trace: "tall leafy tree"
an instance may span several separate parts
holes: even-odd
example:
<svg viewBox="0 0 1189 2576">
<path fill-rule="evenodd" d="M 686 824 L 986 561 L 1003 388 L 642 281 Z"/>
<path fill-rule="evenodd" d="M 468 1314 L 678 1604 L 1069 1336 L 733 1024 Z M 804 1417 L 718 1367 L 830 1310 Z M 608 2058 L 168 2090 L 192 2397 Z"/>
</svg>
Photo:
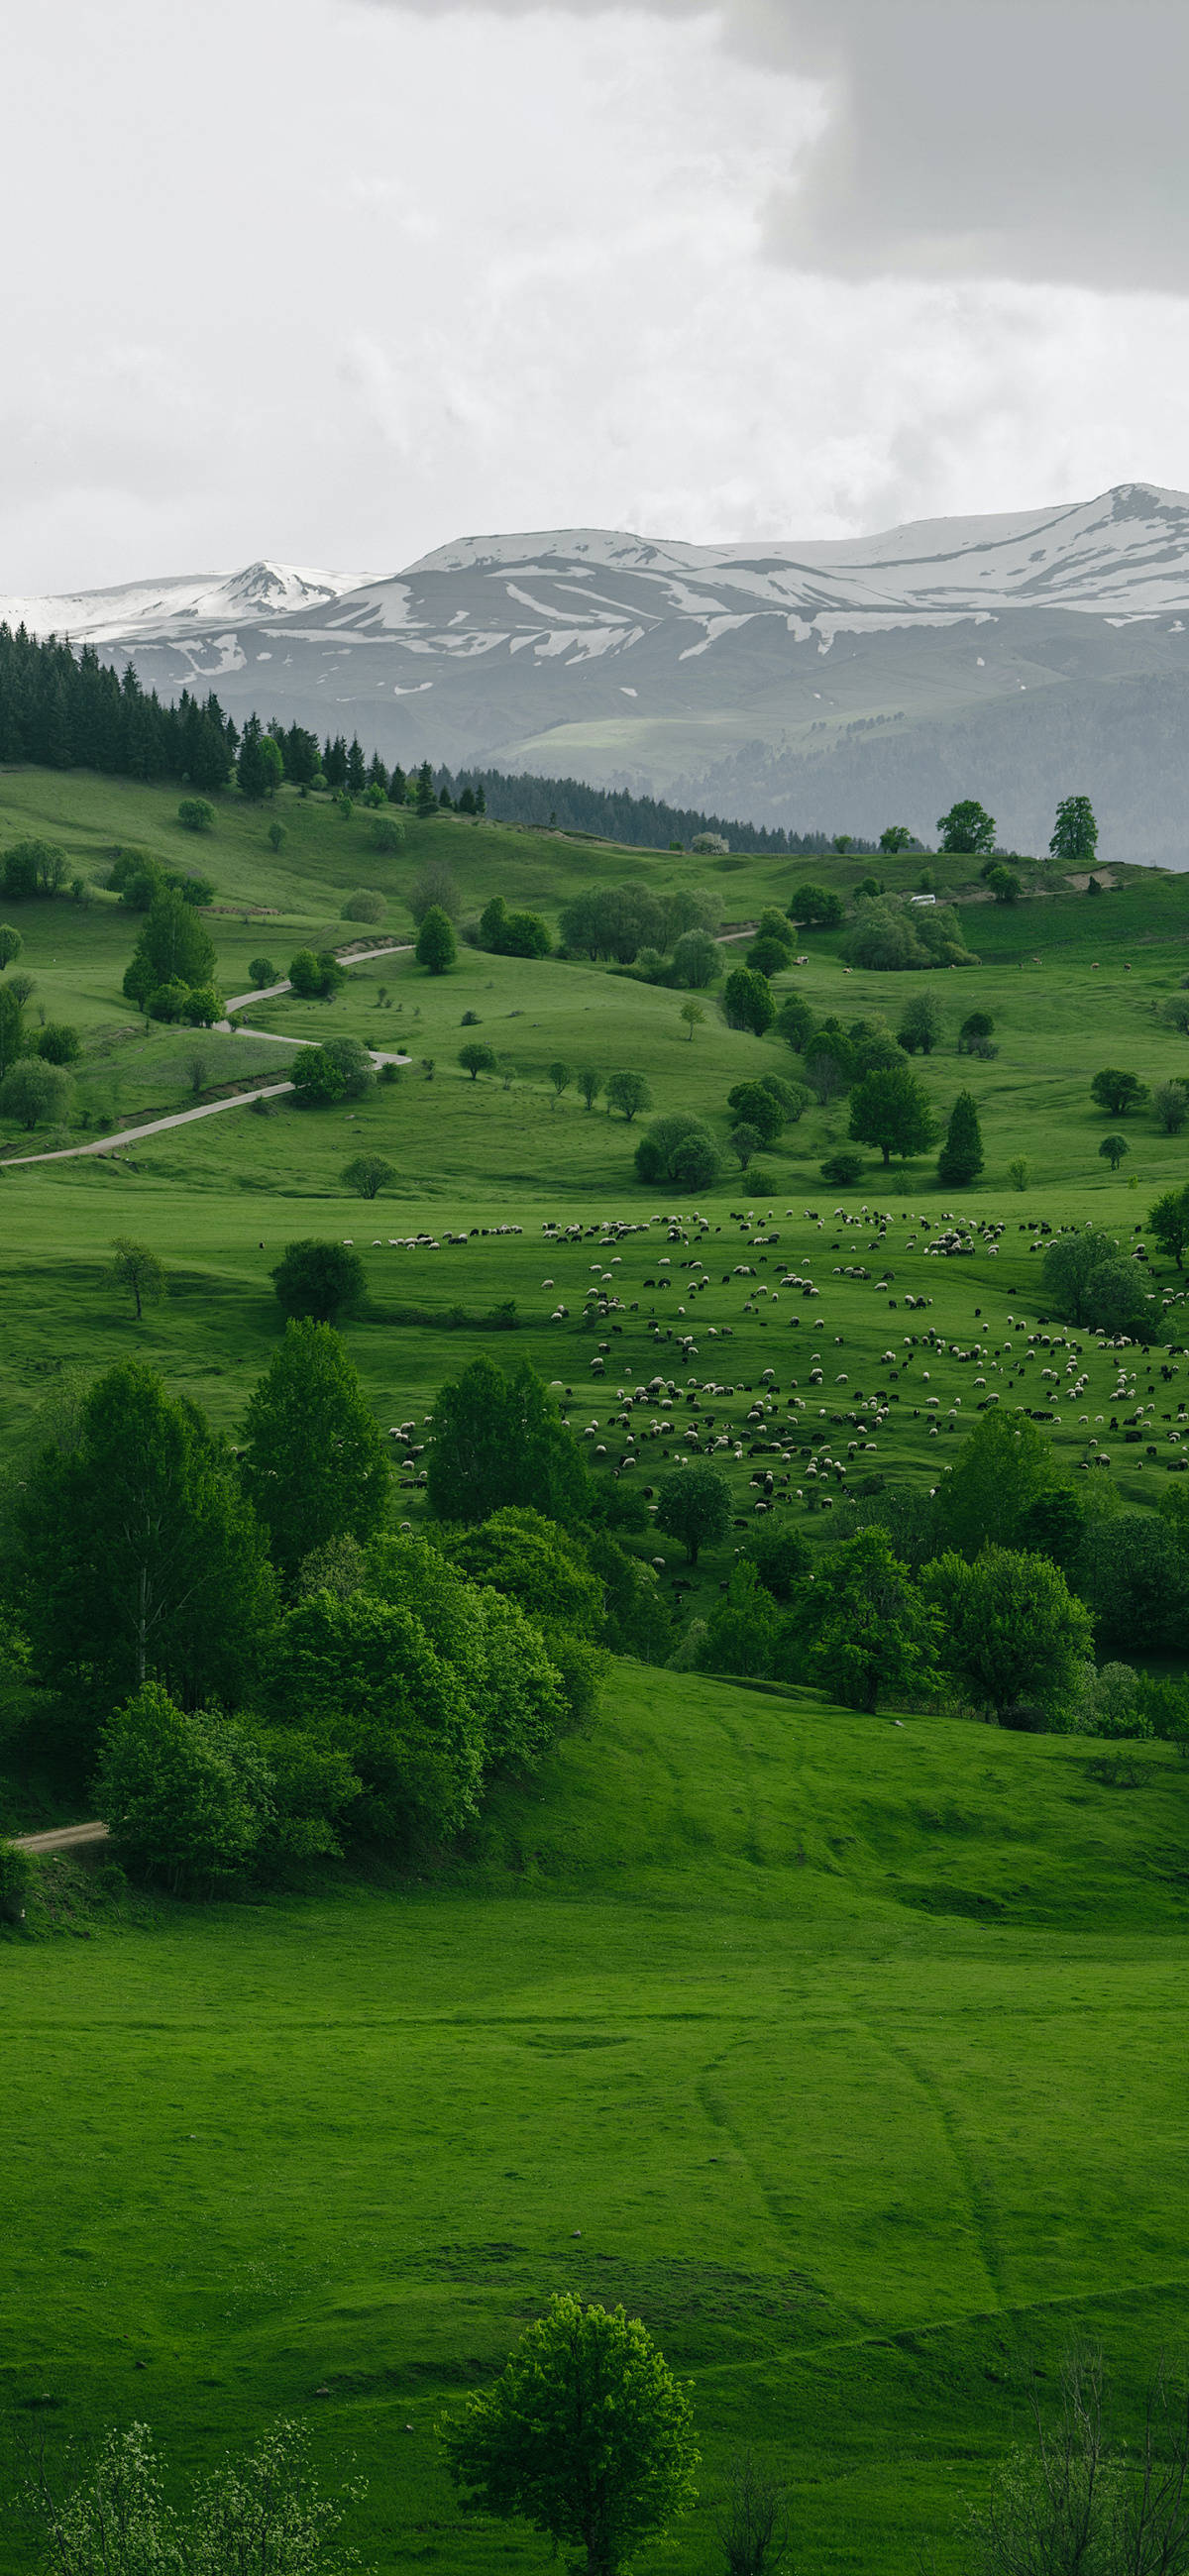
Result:
<svg viewBox="0 0 1189 2576">
<path fill-rule="evenodd" d="M 0 1081 L 0 1116 L 14 1119 L 29 1131 L 41 1123 L 60 1123 L 67 1114 L 72 1089 L 71 1076 L 63 1069 L 39 1056 L 18 1056 Z"/>
<path fill-rule="evenodd" d="M 766 976 L 745 967 L 735 969 L 727 978 L 722 998 L 723 1012 L 729 1026 L 762 1037 L 776 1016 L 776 1003 Z"/>
<path fill-rule="evenodd" d="M 275 1594 L 262 1531 L 236 1483 L 228 1450 L 189 1400 L 171 1398 L 155 1372 L 140 1362 L 120 1363 L 95 1382 L 83 1403 L 76 1444 L 68 1454 L 47 1448 L 33 1466 L 15 1514 L 23 1613 L 41 1674 L 53 1685 L 80 1690 L 108 1705 L 155 1679 L 184 1701 L 206 1694 L 235 1702 L 248 1684 L 274 1614 Z"/>
<path fill-rule="evenodd" d="M 142 1006 L 155 991 L 176 981 L 189 988 L 209 986 L 214 982 L 216 959 L 214 943 L 197 910 L 186 902 L 179 890 L 167 887 L 153 897 L 122 984 L 125 995 Z"/>
<path fill-rule="evenodd" d="M 259 1518 L 269 1535 L 274 1560 L 290 1582 L 304 1558 L 343 1535 L 365 1542 L 383 1525 L 390 1492 L 385 1445 L 358 1376 L 336 1332 L 325 1322 L 291 1319 L 269 1368 L 253 1392 L 245 1418 L 244 1483 Z"/>
<path fill-rule="evenodd" d="M 476 1813 L 483 1768 L 483 1721 L 461 1673 L 433 1643 L 421 1618 L 409 1607 L 358 1591 L 343 1599 L 323 1590 L 297 1603 L 286 1615 L 271 1644 L 264 1694 L 265 1711 L 283 1725 L 298 1711 L 305 1730 L 346 1758 L 362 1786 L 351 1824 L 378 1844 L 406 1852 L 439 1844 Z"/>
<path fill-rule="evenodd" d="M 921 1589 L 941 1620 L 941 1661 L 976 1707 L 1002 1724 L 1015 1706 L 1031 1700 L 1053 1715 L 1071 1698 L 1080 1667 L 1093 1654 L 1093 1623 L 1088 1609 L 1069 1591 L 1063 1572 L 1045 1556 L 988 1545 L 972 1560 L 952 1551 L 924 1568 Z"/>
<path fill-rule="evenodd" d="M 942 849 L 947 855 L 980 856 L 990 853 L 994 849 L 997 828 L 994 820 L 975 799 L 965 799 L 957 802 L 938 822 Z"/>
<path fill-rule="evenodd" d="M 136 1875 L 179 1890 L 207 1893 L 219 1882 L 240 1876 L 252 1859 L 270 1812 L 268 1769 L 250 1736 L 233 1724 L 201 1710 L 187 1715 L 158 1683 L 148 1682 L 109 1719 L 102 1738 L 100 1796 L 116 1855 Z"/>
<path fill-rule="evenodd" d="M 1148 1212 L 1148 1228 L 1161 1251 L 1173 1255 L 1178 1271 L 1182 1268 L 1185 1248 L 1189 1241 L 1189 1184 L 1161 1195 Z"/>
<path fill-rule="evenodd" d="M 795 888 L 787 910 L 789 920 L 803 928 L 833 928 L 840 925 L 844 917 L 844 907 L 841 897 L 834 891 L 813 883 L 808 883 Z"/>
<path fill-rule="evenodd" d="M 911 998 L 904 1007 L 897 1032 L 897 1042 L 909 1056 L 918 1052 L 928 1056 L 941 1037 L 943 1026 L 943 1016 L 940 1005 L 932 994 L 922 993 Z"/>
<path fill-rule="evenodd" d="M 644 1076 L 633 1070 L 614 1071 L 606 1078 L 605 1093 L 609 1115 L 613 1108 L 619 1110 L 627 1122 L 631 1123 L 638 1112 L 652 1107 L 652 1095 Z"/>
<path fill-rule="evenodd" d="M 1100 1228 L 1088 1225 L 1055 1238 L 1044 1251 L 1042 1277 L 1045 1296 L 1076 1326 L 1096 1321 L 1096 1282 L 1100 1274 L 1121 1264 L 1118 1240 Z"/>
<path fill-rule="evenodd" d="M 972 1558 L 988 1543 L 1010 1548 L 1023 1544 L 1027 1517 L 1043 1501 L 1067 1494 L 1055 1450 L 1043 1430 L 1023 1412 L 999 1407 L 987 1411 L 962 1443 L 953 1466 L 937 1490 L 936 1515 L 945 1547 Z"/>
<path fill-rule="evenodd" d="M 1095 863 L 1098 838 L 1098 828 L 1090 799 L 1082 794 L 1063 798 L 1058 805 L 1054 829 L 1049 845 L 1050 855 L 1063 866 L 1083 870 L 1092 868 Z"/>
<path fill-rule="evenodd" d="M 432 975 L 440 975 L 454 966 L 457 956 L 457 943 L 453 924 L 444 910 L 435 904 L 426 913 L 422 921 L 416 945 L 416 960 Z"/>
<path fill-rule="evenodd" d="M 511 1377 L 485 1355 L 471 1363 L 457 1380 L 442 1386 L 436 1399 L 427 1462 L 427 1490 L 431 1511 L 445 1521 L 480 1522 L 505 1505 L 526 1505 L 563 1523 L 585 1517 L 589 1484 L 577 1444 L 560 1420 L 553 1398 L 527 1361 Z"/>
<path fill-rule="evenodd" d="M 277 1298 L 287 1316 L 332 1325 L 339 1314 L 355 1311 L 366 1295 L 366 1278 L 361 1257 L 351 1246 L 317 1239 L 301 1239 L 290 1243 L 271 1274 Z"/>
<path fill-rule="evenodd" d="M 114 1284 L 126 1290 L 133 1300 L 136 1319 L 141 1321 L 144 1303 L 157 1303 L 168 1294 L 167 1276 L 163 1265 L 151 1248 L 129 1237 L 121 1236 L 113 1239 L 114 1258 L 111 1273 Z"/>
<path fill-rule="evenodd" d="M 687 1563 L 695 1566 L 703 1545 L 716 1545 L 725 1537 L 730 1524 L 731 1496 L 729 1484 L 720 1471 L 707 1462 L 694 1461 L 672 1470 L 661 1483 L 655 1524 L 662 1532 L 684 1543 Z"/>
<path fill-rule="evenodd" d="M 927 1095 L 907 1067 L 873 1071 L 857 1086 L 851 1097 L 849 1131 L 853 1140 L 879 1147 L 886 1169 L 893 1153 L 904 1159 L 925 1150 L 933 1140 L 935 1130 Z"/>
<path fill-rule="evenodd" d="M 939 1623 L 905 1566 L 894 1555 L 886 1532 L 869 1526 L 823 1558 L 812 1584 L 806 1587 L 796 1606 L 796 1622 L 808 1646 L 810 1663 L 844 1704 L 872 1714 L 887 1693 L 914 1693 L 929 1685 L 935 1671 Z"/>
</svg>

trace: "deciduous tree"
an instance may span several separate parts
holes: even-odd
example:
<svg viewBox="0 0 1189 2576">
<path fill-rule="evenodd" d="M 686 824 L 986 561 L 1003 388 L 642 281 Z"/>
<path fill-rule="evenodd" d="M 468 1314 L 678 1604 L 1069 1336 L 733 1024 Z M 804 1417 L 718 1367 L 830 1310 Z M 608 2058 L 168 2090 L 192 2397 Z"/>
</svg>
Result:
<svg viewBox="0 0 1189 2576">
<path fill-rule="evenodd" d="M 250 1736 L 227 1720 L 199 1711 L 186 1714 L 160 1685 L 149 1681 L 109 1719 L 101 1738 L 99 1795 L 117 1859 L 135 1875 L 179 1892 L 205 1893 L 242 1875 L 250 1864 L 271 1815 L 270 1783 L 266 1765 Z"/>
<path fill-rule="evenodd" d="M 628 1070 L 612 1072 L 607 1078 L 604 1091 L 609 1112 L 617 1108 L 629 1124 L 640 1111 L 651 1108 L 652 1097 L 648 1084 L 640 1073 Z"/>
<path fill-rule="evenodd" d="M 343 1170 L 341 1177 L 344 1186 L 370 1202 L 398 1177 L 397 1168 L 381 1156 L 374 1154 L 363 1154 L 354 1158 Z"/>
<path fill-rule="evenodd" d="M 457 958 L 457 943 L 452 921 L 440 905 L 434 904 L 427 910 L 421 923 L 415 951 L 417 961 L 433 976 L 441 975 L 454 966 Z"/>
<path fill-rule="evenodd" d="M 274 1560 L 289 1583 L 308 1554 L 346 1535 L 365 1542 L 381 1527 L 388 1508 L 390 1488 L 385 1445 L 358 1376 L 336 1332 L 326 1323 L 294 1318 L 264 1377 L 258 1383 L 247 1407 L 242 1471 L 246 1490 L 269 1537 Z"/>
<path fill-rule="evenodd" d="M 316 1239 L 301 1239 L 290 1243 L 271 1274 L 277 1297 L 287 1317 L 329 1324 L 334 1323 L 340 1314 L 354 1312 L 364 1301 L 366 1284 L 362 1259 L 352 1246 Z"/>
<path fill-rule="evenodd" d="M 690 2401 L 641 2322 L 565 2294 L 555 2294 L 545 2315 L 529 2328 L 495 2385 L 470 2397 L 463 2411 L 440 2426 L 448 2471 L 468 2504 L 496 2517 L 524 2519 L 559 2547 L 580 2549 L 586 2576 L 623 2576 L 639 2544 L 663 2529 L 692 2499 L 697 2459 Z"/>
<path fill-rule="evenodd" d="M 656 1528 L 684 1543 L 687 1563 L 696 1566 L 702 1547 L 716 1545 L 725 1537 L 730 1524 L 731 1488 L 722 1473 L 707 1462 L 693 1461 L 672 1469 L 660 1483 L 656 1516 Z"/>
<path fill-rule="evenodd" d="M 1098 838 L 1098 828 L 1090 799 L 1082 794 L 1063 798 L 1058 805 L 1054 829 L 1049 845 L 1050 856 L 1062 866 L 1084 870 L 1091 869 L 1095 863 Z"/>
<path fill-rule="evenodd" d="M 160 1302 L 168 1293 L 167 1273 L 158 1257 L 148 1246 L 121 1235 L 113 1240 L 114 1258 L 111 1271 L 112 1280 L 133 1298 L 136 1320 L 141 1320 L 143 1304 Z"/>
<path fill-rule="evenodd" d="M 124 995 L 142 1006 L 157 989 L 176 980 L 189 989 L 214 983 L 216 958 L 213 941 L 197 910 L 186 902 L 178 888 L 168 886 L 154 896 L 144 920 L 131 961 L 123 978 Z"/>
<path fill-rule="evenodd" d="M 330 1107 L 343 1099 L 347 1085 L 343 1074 L 328 1047 L 303 1047 L 294 1057 L 290 1077 L 296 1102 L 301 1107 Z"/>
<path fill-rule="evenodd" d="M 975 799 L 965 799 L 958 802 L 938 821 L 937 828 L 942 837 L 941 846 L 946 855 L 981 856 L 995 848 L 996 822 Z"/>
<path fill-rule="evenodd" d="M 42 1124 L 59 1124 L 67 1117 L 73 1086 L 66 1070 L 37 1055 L 17 1056 L 0 1082 L 0 1116 L 13 1119 L 28 1132 Z"/>
<path fill-rule="evenodd" d="M 953 1551 L 927 1565 L 920 1576 L 923 1595 L 940 1616 L 941 1662 L 976 1707 L 1002 1724 L 1017 1704 L 1034 1701 L 1052 1715 L 1071 1697 L 1080 1665 L 1093 1650 L 1093 1624 L 1084 1604 L 1069 1592 L 1063 1573 L 1046 1557 L 988 1545 L 972 1561 Z"/>
<path fill-rule="evenodd" d="M 928 1056 L 941 1037 L 943 1026 L 943 1016 L 940 1005 L 931 993 L 914 995 L 905 1005 L 897 1031 L 897 1043 L 909 1056 L 919 1052 Z"/>
<path fill-rule="evenodd" d="M 938 1622 L 881 1528 L 868 1527 L 827 1555 L 798 1601 L 798 1623 L 808 1643 L 811 1664 L 845 1704 L 872 1714 L 887 1693 L 915 1693 L 929 1685 L 936 1670 Z"/>
<path fill-rule="evenodd" d="M 1148 1097 L 1147 1086 L 1133 1073 L 1115 1068 L 1103 1068 L 1093 1077 L 1090 1085 L 1091 1095 L 1097 1105 L 1113 1116 L 1122 1117 L 1145 1102 Z"/>
<path fill-rule="evenodd" d="M 927 1149 L 935 1133 L 928 1097 L 907 1067 L 869 1073 L 851 1095 L 849 1131 L 854 1141 L 879 1146 L 886 1169 L 894 1152 L 904 1159 Z"/>
<path fill-rule="evenodd" d="M 1160 1196 L 1149 1211 L 1147 1221 L 1149 1230 L 1162 1253 L 1173 1255 L 1178 1270 L 1182 1269 L 1184 1249 L 1189 1242 L 1189 1185 L 1184 1185 L 1179 1189 L 1170 1190 Z"/>
<path fill-rule="evenodd" d="M 524 1504 L 564 1523 L 585 1516 L 589 1484 L 577 1444 L 560 1419 L 554 1400 L 537 1374 L 526 1361 L 511 1376 L 485 1355 L 471 1363 L 457 1380 L 446 1383 L 437 1393 L 426 1465 L 430 1510 L 442 1520 L 479 1522 L 504 1505 Z"/>
<path fill-rule="evenodd" d="M 722 999 L 723 1012 L 729 1026 L 762 1037 L 775 1018 L 776 1006 L 769 983 L 764 976 L 746 967 L 735 968 L 727 978 Z"/>
<path fill-rule="evenodd" d="M 986 1412 L 960 1446 L 953 1467 L 937 1489 L 936 1514 L 944 1545 L 972 1559 L 989 1542 L 1009 1549 L 1018 1545 L 1024 1516 L 1042 1498 L 1066 1491 L 1054 1448 L 1042 1429 L 1020 1411 L 997 1407 Z"/>
</svg>

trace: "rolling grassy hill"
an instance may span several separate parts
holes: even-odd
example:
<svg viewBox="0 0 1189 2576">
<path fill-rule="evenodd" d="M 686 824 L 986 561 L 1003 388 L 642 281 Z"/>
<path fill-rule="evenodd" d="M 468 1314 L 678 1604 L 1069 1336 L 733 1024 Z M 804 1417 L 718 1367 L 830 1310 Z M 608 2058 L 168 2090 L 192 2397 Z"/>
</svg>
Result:
<svg viewBox="0 0 1189 2576">
<path fill-rule="evenodd" d="M 798 2564 L 841 2572 L 915 2569 L 919 2541 L 945 2572 L 966 2566 L 958 2525 L 1076 2332 L 1100 2336 L 1126 2396 L 1157 2349 L 1178 2349 L 1185 2322 L 1182 2213 L 1186 1770 L 1162 1748 L 1143 1748 L 1137 1787 L 1104 1786 L 1084 1743 L 998 1736 L 951 1721 L 863 1721 L 800 1694 L 764 1694 L 621 1666 L 592 1734 L 563 1745 L 531 1801 L 506 1792 L 446 1882 L 157 1915 L 139 1931 L 4 1952 L 10 2317 L 2 2380 L 15 2419 L 63 2428 L 139 2416 L 191 2465 L 283 2411 L 312 2419 L 321 2455 L 356 2457 L 371 2484 L 355 2528 L 378 2566 L 544 2568 L 545 2545 L 513 2530 L 461 2525 L 431 2438 L 440 2406 L 492 2369 L 553 2287 L 571 2287 L 642 2314 L 693 2388 L 705 2460 L 702 2506 L 666 2562 L 694 2576 L 717 2565 L 708 2507 L 731 2452 L 748 2442 L 793 2482 Z M 29 2564 L 11 2527 L 0 2541 L 0 2567 Z"/>
<path fill-rule="evenodd" d="M 792 2479 L 801 2568 L 910 2576 L 921 2543 L 960 2576 L 960 2519 L 1077 2332 L 1102 2339 L 1129 2404 L 1157 2353 L 1184 2348 L 1182 2021 L 1189 1765 L 1141 1745 L 1130 1787 L 1111 1781 L 1082 1739 L 1011 1737 L 940 1717 L 863 1721 L 815 1700 L 619 1664 L 591 1732 L 563 1744 L 531 1796 L 504 1791 L 445 1875 L 204 1909 L 83 1907 L 63 1866 L 58 1940 L 3 1942 L 10 2327 L 0 2368 L 13 2421 L 76 2428 L 143 2417 L 182 2461 L 200 2461 L 283 2410 L 309 2416 L 326 2459 L 354 2452 L 371 2483 L 358 2538 L 379 2566 L 543 2568 L 545 2547 L 519 2532 L 460 2526 L 430 2438 L 440 2402 L 494 2366 L 552 2287 L 574 2285 L 640 2312 L 695 2388 L 706 2494 L 668 2562 L 690 2576 L 715 2568 L 710 2496 L 732 2452 L 749 2441 Z M 384 1427 L 430 1414 L 439 1385 L 479 1350 L 535 1361 L 597 1466 L 647 1483 L 697 1433 L 732 1478 L 737 1528 L 690 1576 L 676 1546 L 647 1537 L 675 1621 L 715 1599 L 754 1511 L 757 1472 L 816 1544 L 865 1479 L 931 1483 L 989 1397 L 1030 1405 L 1076 1474 L 1104 1454 L 1125 1503 L 1150 1504 L 1189 1444 L 1184 1282 L 1165 1261 L 1146 1265 L 1170 1350 L 1116 1352 L 1041 1319 L 1041 1227 L 1092 1216 L 1137 1246 L 1155 1192 L 1186 1177 L 1186 1144 L 1138 1113 L 1118 1178 L 1102 1163 L 1089 1075 L 1114 1061 L 1153 1081 L 1187 1069 L 1189 1046 L 1157 1014 L 1189 966 L 1189 887 L 1138 869 L 1093 902 L 1042 873 L 1034 900 L 1001 911 L 940 863 L 981 964 L 934 977 L 851 975 L 819 935 L 792 984 L 823 1014 L 889 1016 L 928 982 L 947 1015 L 942 1047 L 916 1067 L 940 1116 L 963 1084 L 977 1093 L 987 1160 L 980 1190 L 947 1197 L 928 1158 L 838 1193 L 818 1173 L 847 1112 L 813 1108 L 751 1175 L 725 1180 L 694 1206 L 640 1188 L 631 1161 L 640 1128 L 552 1093 L 550 1062 L 641 1069 L 659 1110 L 691 1106 L 725 1134 L 730 1084 L 757 1070 L 796 1070 L 786 1048 L 727 1030 L 713 1003 L 689 1043 L 674 994 L 584 964 L 461 955 L 441 980 L 403 956 L 361 963 L 331 1007 L 281 997 L 250 1016 L 282 1037 L 354 1033 L 413 1058 L 398 1084 L 329 1112 L 235 1110 L 103 1157 L 0 1172 L 0 1461 L 17 1473 L 41 1403 L 135 1351 L 233 1432 L 281 1329 L 269 1271 L 293 1236 L 350 1237 L 363 1254 L 370 1303 L 344 1336 Z M 209 840 L 178 830 L 175 793 L 24 770 L 0 773 L 0 845 L 38 831 L 95 881 L 118 846 L 210 868 L 223 988 L 247 990 L 249 958 L 345 935 L 344 896 L 378 884 L 397 940 L 419 868 L 445 857 L 472 913 L 494 892 L 547 913 L 588 883 L 715 884 L 739 924 L 812 875 L 851 891 L 866 863 L 733 859 L 725 866 L 440 817 L 381 864 L 365 822 L 285 794 L 279 854 L 262 813 L 226 800 Z M 143 1025 L 119 992 L 137 921 L 97 886 L 89 901 L 19 907 L 34 1008 L 80 1027 L 79 1127 L 0 1139 L 2 1153 L 83 1141 L 191 1100 L 193 1041 Z M 116 1233 L 150 1242 L 169 1270 L 170 1297 L 135 1324 L 106 1276 Z M 265 1037 L 204 1035 L 204 1092 L 287 1061 Z M 394 1186 L 370 1206 L 344 1191 L 343 1164 L 366 1144 L 396 1165 Z M 50 1778 L 0 1781 L 0 1828 L 55 1813 Z M 957 1022 L 976 1005 L 994 1012 L 998 1056 L 957 1059 Z M 467 1034 L 490 1042 L 505 1069 L 472 1085 L 455 1061 Z M 397 1476 L 397 1511 L 415 1524 L 425 1508 L 414 1464 Z M 24 2573 L 27 2538 L 0 2531 L 0 2570 Z M 492 1337 L 491 1313 L 512 1298 L 518 1330 Z M 911 886 L 920 858 L 879 869 Z"/>
</svg>

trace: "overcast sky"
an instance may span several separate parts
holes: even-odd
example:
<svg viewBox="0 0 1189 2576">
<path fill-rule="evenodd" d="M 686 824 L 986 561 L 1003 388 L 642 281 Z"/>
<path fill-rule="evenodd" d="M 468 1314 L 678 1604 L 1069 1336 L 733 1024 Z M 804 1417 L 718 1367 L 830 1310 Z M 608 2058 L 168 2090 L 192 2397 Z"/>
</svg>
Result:
<svg viewBox="0 0 1189 2576">
<path fill-rule="evenodd" d="M 0 198 L 6 247 L 0 403 L 0 595 L 274 560 L 386 572 L 463 533 L 586 524 L 701 540 L 850 535 L 910 517 L 1049 504 L 1133 478 L 1189 486 L 1189 181 L 1181 129 L 1189 76 L 1186 0 L 719 0 L 206 0 L 38 0 L 7 20 Z"/>
</svg>

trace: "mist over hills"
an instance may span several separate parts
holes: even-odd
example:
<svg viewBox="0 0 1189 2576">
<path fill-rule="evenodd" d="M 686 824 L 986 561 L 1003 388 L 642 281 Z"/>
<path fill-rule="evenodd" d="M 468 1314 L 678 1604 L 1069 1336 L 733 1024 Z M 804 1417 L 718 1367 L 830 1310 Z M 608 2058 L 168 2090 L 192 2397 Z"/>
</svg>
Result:
<svg viewBox="0 0 1189 2576">
<path fill-rule="evenodd" d="M 1086 504 L 990 517 L 933 521 L 836 543 L 692 546 L 591 529 L 466 538 L 387 578 L 256 564 L 239 573 L 147 582 L 61 600 L 0 600 L 0 617 L 93 644 L 168 699 L 185 687 L 216 690 L 224 707 L 359 735 L 390 759 L 546 771 L 805 832 L 823 826 L 871 836 L 896 819 L 927 839 L 954 796 L 974 793 L 997 815 L 1001 840 L 1022 849 L 1044 847 L 1060 795 L 1087 792 L 1100 815 L 1103 856 L 1189 863 L 1189 495 L 1129 484 Z"/>
</svg>

